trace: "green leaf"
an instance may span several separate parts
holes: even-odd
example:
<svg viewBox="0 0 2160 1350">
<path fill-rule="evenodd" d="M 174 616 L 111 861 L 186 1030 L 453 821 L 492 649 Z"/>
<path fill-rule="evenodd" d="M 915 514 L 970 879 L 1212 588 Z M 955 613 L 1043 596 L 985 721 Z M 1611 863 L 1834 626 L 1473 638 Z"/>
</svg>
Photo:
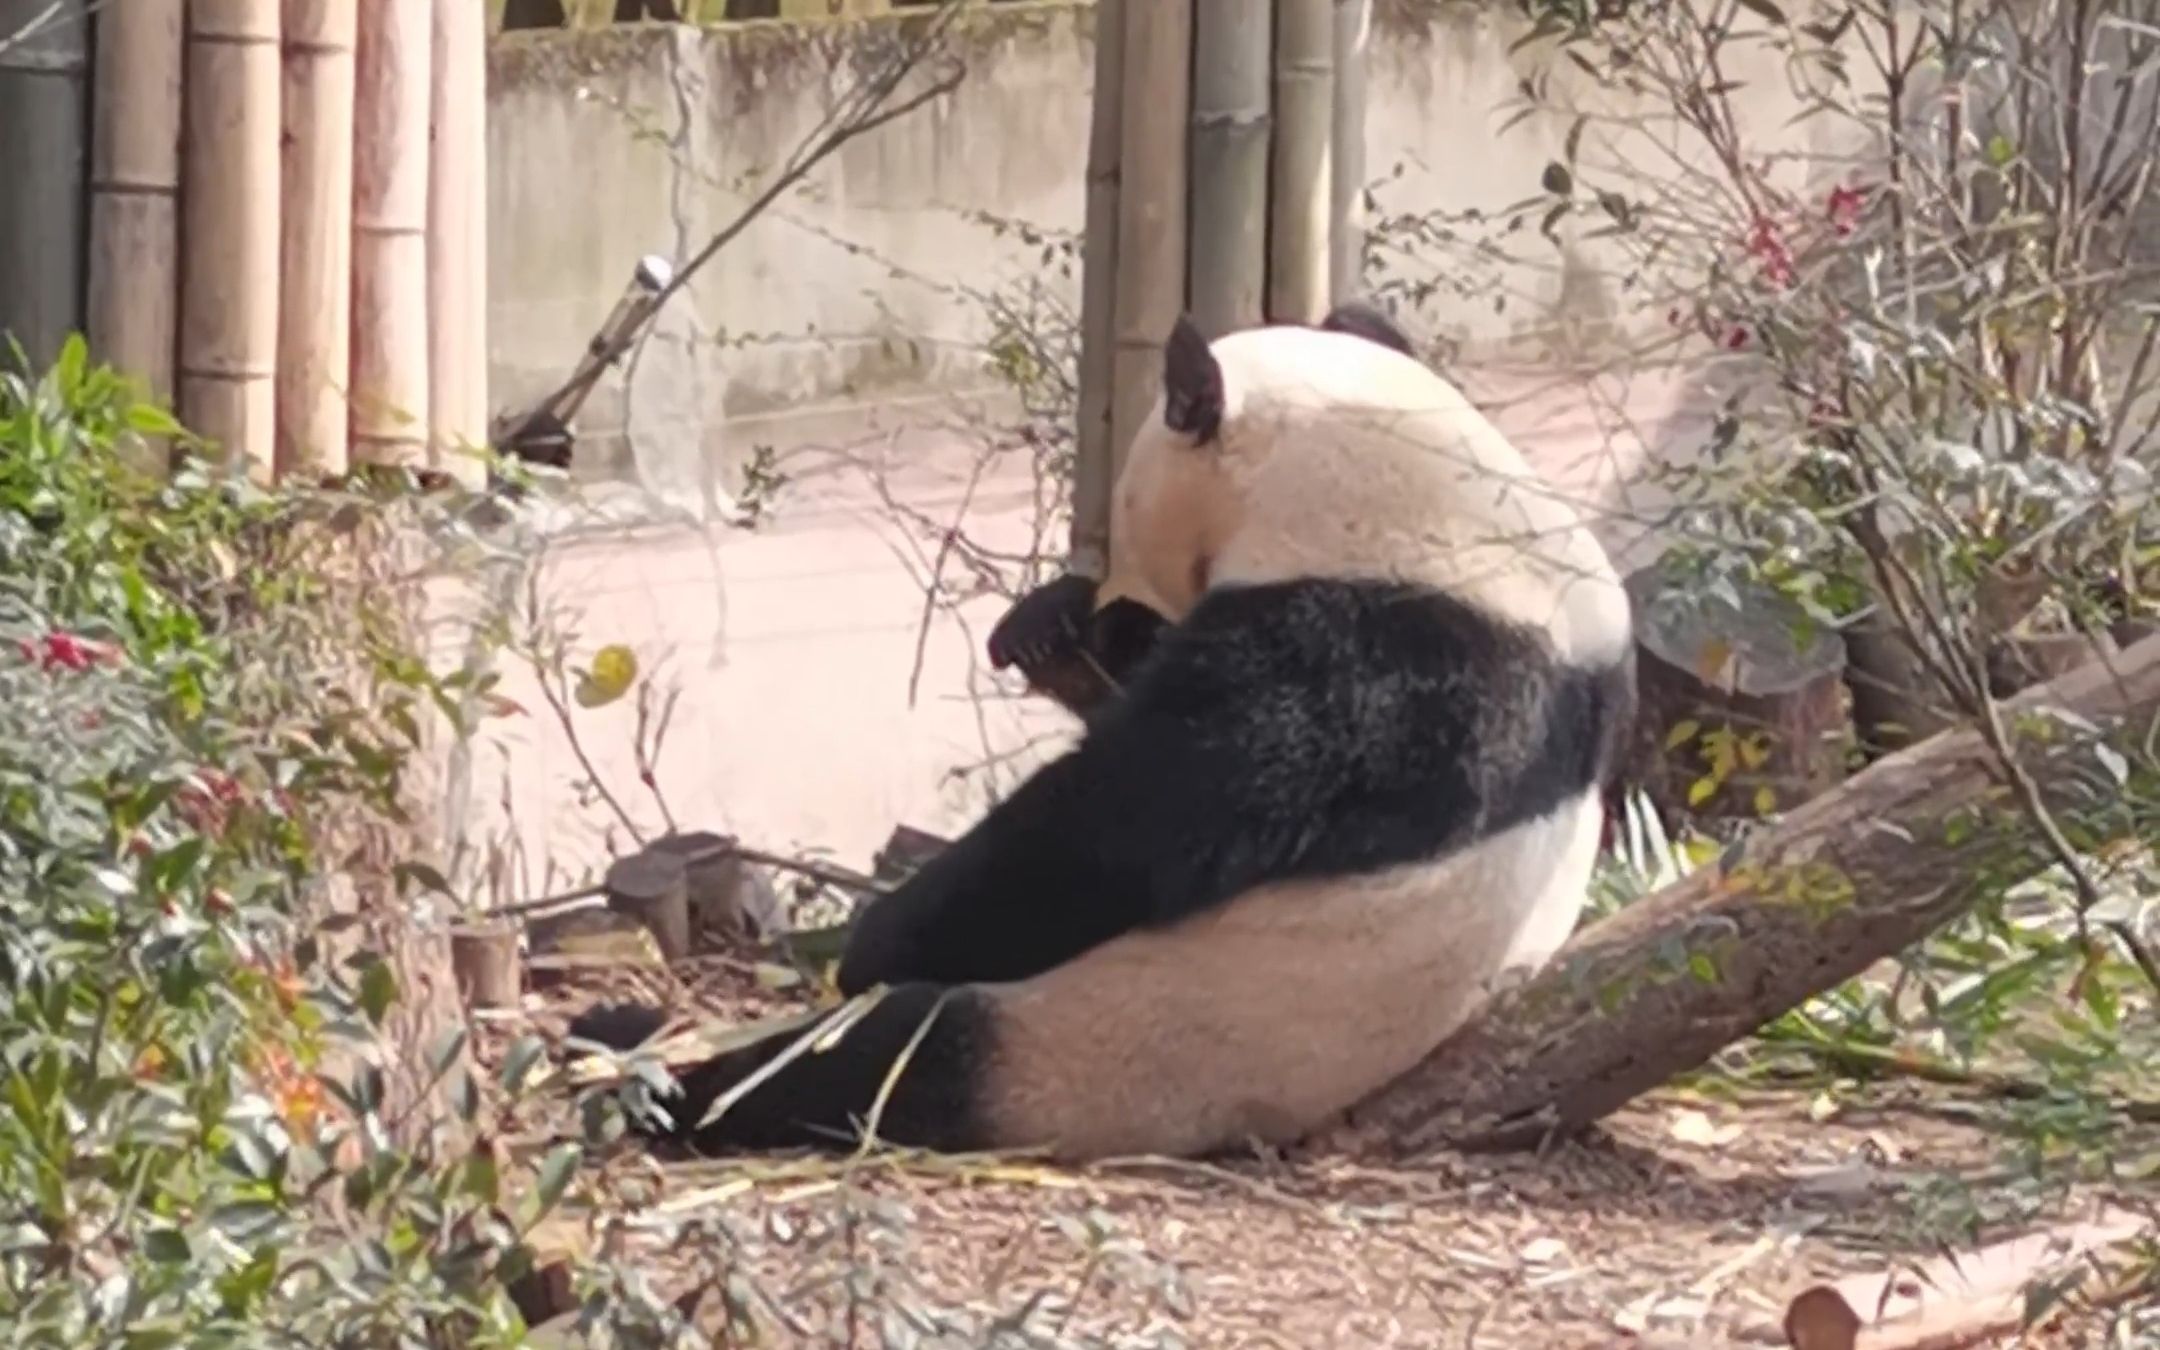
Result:
<svg viewBox="0 0 2160 1350">
<path fill-rule="evenodd" d="M 430 1071 L 433 1076 L 440 1078 L 448 1074 L 463 1052 L 469 1040 L 469 1029 L 461 1024 L 449 1029 L 443 1033 L 435 1050 L 430 1058 Z"/>
<path fill-rule="evenodd" d="M 545 1042 L 537 1036 L 527 1035 L 515 1042 L 506 1055 L 499 1073 L 500 1081 L 505 1089 L 514 1093 L 520 1090 L 532 1068 L 542 1060 L 546 1052 Z"/>
<path fill-rule="evenodd" d="M 360 1005 L 372 1023 L 380 1030 L 384 1016 L 397 997 L 398 989 L 396 977 L 386 962 L 377 957 L 372 957 L 366 961 L 362 974 L 359 993 Z"/>
<path fill-rule="evenodd" d="M 1988 141 L 1985 150 L 1987 160 L 1993 167 L 2000 168 L 2009 164 L 2016 157 L 2016 147 L 2005 135 L 1997 134 Z"/>
<path fill-rule="evenodd" d="M 129 408 L 126 419 L 130 429 L 141 435 L 151 437 L 174 437 L 183 434 L 183 427 L 165 408 L 149 403 L 138 403 Z"/>
<path fill-rule="evenodd" d="M 1701 730 L 1701 723 L 1695 719 L 1684 719 L 1672 727 L 1665 740 L 1665 747 L 1668 751 L 1677 749 L 1694 738 Z"/>
<path fill-rule="evenodd" d="M 533 1193 L 536 1207 L 532 1218 L 536 1220 L 551 1211 L 564 1195 L 573 1174 L 582 1157 L 583 1150 L 577 1144 L 565 1143 L 553 1150 L 543 1162 L 537 1174 Z"/>
<path fill-rule="evenodd" d="M 1635 225 L 1635 216 L 1631 203 L 1621 194 L 1607 190 L 1600 190 L 1597 195 L 1598 204 L 1622 231 L 1631 231 Z"/>
<path fill-rule="evenodd" d="M 465 1193 L 486 1204 L 492 1205 L 498 1202 L 500 1194 L 500 1180 L 499 1169 L 490 1153 L 483 1149 L 474 1151 L 465 1161 L 460 1184 Z"/>
<path fill-rule="evenodd" d="M 81 391 L 88 360 L 87 344 L 81 332 L 72 330 L 64 341 L 53 369 L 53 376 L 57 389 L 63 396 L 71 399 Z"/>
<path fill-rule="evenodd" d="M 1695 780 L 1688 789 L 1687 802 L 1690 807 L 1698 807 L 1715 794 L 1718 785 L 1714 779 L 1708 776 L 1704 776 Z"/>
<path fill-rule="evenodd" d="M 408 885 L 417 885 L 425 890 L 451 898 L 455 898 L 447 880 L 438 870 L 426 863 L 418 861 L 407 861 L 395 865 L 394 874 L 401 887 Z"/>
</svg>

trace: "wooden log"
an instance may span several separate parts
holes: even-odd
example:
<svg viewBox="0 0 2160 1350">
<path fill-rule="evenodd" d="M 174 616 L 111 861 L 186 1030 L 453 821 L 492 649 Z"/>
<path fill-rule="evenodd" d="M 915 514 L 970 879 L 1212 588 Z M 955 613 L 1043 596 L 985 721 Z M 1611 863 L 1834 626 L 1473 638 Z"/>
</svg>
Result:
<svg viewBox="0 0 2160 1350">
<path fill-rule="evenodd" d="M 431 94 L 432 14 L 431 0 L 368 0 L 360 9 L 357 46 L 353 299 L 351 456 L 359 464 L 418 466 L 426 461 L 430 422 L 427 235 L 429 172 L 428 135 Z"/>
<path fill-rule="evenodd" d="M 456 985 L 466 1008 L 516 1008 L 521 1004 L 523 967 L 519 947 L 522 926 L 514 921 L 484 921 L 452 928 L 450 936 L 451 962 Z"/>
<path fill-rule="evenodd" d="M 1094 57 L 1090 131 L 1086 165 L 1076 440 L 1072 509 L 1070 569 L 1089 575 L 1101 575 L 1106 564 L 1114 464 L 1113 433 L 1116 278 L 1119 226 L 1124 0 L 1098 0 L 1093 9 Z"/>
<path fill-rule="evenodd" d="M 610 910 L 637 920 L 651 932 L 664 958 L 672 963 L 691 955 L 688 870 L 681 856 L 667 851 L 648 848 L 615 860 L 606 871 L 605 883 Z"/>
<path fill-rule="evenodd" d="M 1803 642 L 1796 630 L 1804 616 L 1798 606 L 1762 588 L 1742 592 L 1739 611 L 1724 603 L 1698 603 L 1665 586 L 1662 571 L 1654 565 L 1628 578 L 1627 588 L 1636 613 L 1638 708 L 1629 775 L 1670 820 L 1683 813 L 1717 817 L 1752 817 L 1790 808 L 1829 789 L 1844 778 L 1848 742 L 1842 641 L 1834 631 L 1819 628 Z"/>
<path fill-rule="evenodd" d="M 97 18 L 91 153 L 90 235 L 86 313 L 87 336 L 98 357 L 141 383 L 154 402 L 172 405 L 179 298 L 180 147 L 184 56 L 184 0 L 139 0 L 106 8 Z M 161 439 L 144 443 L 143 468 L 164 471 L 171 448 Z"/>
<path fill-rule="evenodd" d="M 20 342 L 34 369 L 50 364 L 69 335 L 82 326 L 85 150 L 88 98 L 88 8 L 84 0 L 0 0 L 0 367 L 13 367 L 6 338 Z"/>
<path fill-rule="evenodd" d="M 485 16 L 475 4 L 436 0 L 433 11 L 430 173 L 427 231 L 430 445 L 430 464 L 474 488 L 486 482 L 486 463 L 480 452 L 488 441 L 488 389 L 486 193 Z"/>
<path fill-rule="evenodd" d="M 1998 698 L 2006 698 L 2032 685 L 2061 676 L 2093 660 L 2114 659 L 2120 647 L 2110 630 L 2091 632 L 2015 632 L 1998 639 L 1989 650 L 1987 666 L 1991 693 Z"/>
<path fill-rule="evenodd" d="M 1330 303 L 1338 303 L 1362 293 L 1365 226 L 1367 64 L 1372 0 L 1334 0 L 1334 62 L 1330 188 L 1332 199 L 1329 223 L 1330 277 Z"/>
<path fill-rule="evenodd" d="M 1317 323 L 1327 312 L 1331 261 L 1328 223 L 1333 206 L 1331 163 L 1334 134 L 1334 17 L 1332 0 L 1277 0 L 1274 60 L 1274 117 L 1270 191 L 1268 317 L 1276 323 Z"/>
<path fill-rule="evenodd" d="M 1129 0 L 1124 13 L 1123 88 L 1148 91 L 1147 116 L 1124 119 L 1120 128 L 1119 212 L 1114 311 L 1115 345 L 1112 382 L 1111 481 L 1114 485 L 1131 442 L 1159 395 L 1163 345 L 1185 303 L 1187 137 L 1175 133 L 1188 121 L 1192 12 L 1189 5 L 1166 0 Z"/>
<path fill-rule="evenodd" d="M 1520 1146 L 1590 1124 L 1710 1057 L 1791 1008 L 1856 975 L 1962 914 L 1984 894 L 2047 864 L 2037 828 L 2002 786 L 1998 762 L 1976 730 L 1958 728 L 1883 759 L 1751 837 L 1737 857 L 1703 869 L 1574 936 L 1535 977 L 1490 1002 L 1421 1064 L 1350 1112 L 1349 1124 L 1320 1146 L 1403 1155 L 1434 1147 Z M 2002 708 L 2006 727 L 2050 707 L 2117 734 L 2140 734 L 2160 710 L 2160 637 L 2149 637 L 2110 662 L 2097 662 L 2020 695 Z M 2021 738 L 2019 759 L 2051 809 L 2059 812 L 2115 799 L 2117 784 L 2094 769 L 2093 743 L 2067 718 L 2055 720 L 2047 742 Z"/>
<path fill-rule="evenodd" d="M 183 262 L 177 383 L 180 416 L 191 432 L 217 445 L 227 459 L 239 458 L 258 481 L 268 481 L 274 469 L 276 352 L 279 321 L 279 152 L 281 101 L 279 0 L 192 0 L 188 8 L 182 203 Z"/>
<path fill-rule="evenodd" d="M 1190 218 L 1187 258 L 1191 314 L 1200 331 L 1210 339 L 1257 325 L 1263 320 L 1266 281 L 1270 128 L 1271 25 L 1258 21 L 1252 0 L 1194 0 Z"/>
<path fill-rule="evenodd" d="M 284 0 L 283 163 L 276 467 L 279 475 L 342 475 L 348 467 L 352 257 L 353 152 L 355 124 L 355 50 L 359 0 Z"/>
</svg>

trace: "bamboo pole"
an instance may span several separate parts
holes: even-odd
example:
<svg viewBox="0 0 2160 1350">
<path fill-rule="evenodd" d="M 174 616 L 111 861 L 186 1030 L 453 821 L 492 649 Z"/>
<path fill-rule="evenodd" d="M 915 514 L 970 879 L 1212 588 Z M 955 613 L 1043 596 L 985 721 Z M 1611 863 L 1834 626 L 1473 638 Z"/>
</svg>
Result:
<svg viewBox="0 0 2160 1350">
<path fill-rule="evenodd" d="M 182 169 L 182 279 L 177 384 L 180 417 L 194 433 L 218 445 L 226 457 L 242 457 L 251 475 L 266 481 L 273 468 L 279 273 L 280 6 L 277 0 L 192 0 L 188 8 Z"/>
<path fill-rule="evenodd" d="M 5 338 L 19 340 L 35 368 L 50 363 L 69 334 L 81 326 L 88 42 L 86 5 L 83 0 L 0 0 L 0 85 L 0 366 L 13 365 Z"/>
<path fill-rule="evenodd" d="M 360 8 L 357 46 L 351 388 L 352 459 L 363 464 L 417 465 L 425 462 L 430 423 L 427 240 L 432 23 L 431 0 L 367 0 Z"/>
<path fill-rule="evenodd" d="M 1094 8 L 1094 63 L 1090 134 L 1087 158 L 1075 464 L 1070 568 L 1086 574 L 1100 575 L 1107 562 L 1108 519 L 1115 454 L 1112 448 L 1113 373 L 1115 344 L 1114 315 L 1118 253 L 1123 40 L 1125 0 L 1098 0 Z"/>
<path fill-rule="evenodd" d="M 1123 90 L 1146 91 L 1148 116 L 1121 119 L 1119 212 L 1114 312 L 1116 337 L 1112 391 L 1112 483 L 1137 430 L 1159 396 L 1162 346 L 1185 302 L 1187 143 L 1177 131 L 1188 124 L 1192 17 L 1191 6 L 1171 0 L 1130 0 L 1124 14 Z"/>
<path fill-rule="evenodd" d="M 1366 113 L 1368 81 L 1367 68 L 1372 0 L 1335 0 L 1332 140 L 1330 236 L 1330 304 L 1355 298 L 1363 289 L 1364 195 L 1366 176 Z"/>
<path fill-rule="evenodd" d="M 1268 316 L 1279 323 L 1316 323 L 1327 313 L 1330 266 L 1328 220 L 1332 205 L 1330 163 L 1334 123 L 1333 66 L 1334 20 L 1332 0 L 1277 0 L 1274 63 L 1274 130 L 1270 206 Z"/>
<path fill-rule="evenodd" d="M 350 376 L 353 154 L 356 32 L 359 0 L 284 0 L 284 124 L 281 309 L 279 341 L 276 463 L 278 474 L 342 475 L 348 467 L 348 406 L 345 387 Z"/>
<path fill-rule="evenodd" d="M 102 360 L 141 382 L 152 399 L 168 405 L 172 402 L 179 299 L 179 205 L 185 0 L 137 0 L 108 7 L 97 16 L 91 156 L 90 255 L 87 272 L 86 331 L 92 348 Z M 162 468 L 170 448 L 161 441 L 146 446 L 151 468 Z"/>
<path fill-rule="evenodd" d="M 1209 339 L 1262 322 L 1266 281 L 1270 114 L 1270 30 L 1250 0 L 1195 0 L 1192 43 L 1191 181 L 1188 264 L 1191 316 Z"/>
<path fill-rule="evenodd" d="M 487 442 L 487 357 L 486 120 L 485 99 L 486 49 L 485 14 L 470 0 L 435 0 L 432 36 L 432 83 L 428 245 L 429 402 L 432 425 L 431 463 L 476 488 L 485 482 L 486 464 L 476 452 Z"/>
</svg>

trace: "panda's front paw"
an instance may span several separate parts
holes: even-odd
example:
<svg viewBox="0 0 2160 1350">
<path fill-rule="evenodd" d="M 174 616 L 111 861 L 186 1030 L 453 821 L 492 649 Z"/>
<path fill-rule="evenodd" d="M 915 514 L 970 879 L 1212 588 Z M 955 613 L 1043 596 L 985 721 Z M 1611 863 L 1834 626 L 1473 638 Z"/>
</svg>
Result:
<svg viewBox="0 0 2160 1350">
<path fill-rule="evenodd" d="M 1016 665 L 1033 681 L 1079 653 L 1094 606 L 1097 584 L 1086 576 L 1068 573 L 1023 595 L 992 630 L 987 643 L 992 666 L 1000 670 Z"/>
</svg>

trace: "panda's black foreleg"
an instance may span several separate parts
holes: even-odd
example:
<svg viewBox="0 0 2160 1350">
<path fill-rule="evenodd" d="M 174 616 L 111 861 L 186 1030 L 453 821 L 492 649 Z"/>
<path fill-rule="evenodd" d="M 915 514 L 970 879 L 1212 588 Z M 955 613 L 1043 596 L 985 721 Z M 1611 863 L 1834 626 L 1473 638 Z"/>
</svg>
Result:
<svg viewBox="0 0 2160 1350">
<path fill-rule="evenodd" d="M 1132 927 L 1145 916 L 1145 896 L 1136 886 L 1121 886 L 1087 836 L 1104 828 L 1099 814 L 1084 807 L 1086 772 L 1074 751 L 1038 771 L 966 833 L 924 863 L 894 890 L 871 900 L 856 916 L 835 976 L 842 993 L 855 994 L 876 985 L 916 981 L 956 984 L 1018 980 L 1043 972 Z"/>
<path fill-rule="evenodd" d="M 1192 656 L 1193 636 L 1179 632 L 1122 698 L 1096 713 L 1078 746 L 1040 769 L 892 892 L 868 903 L 856 920 L 837 973 L 843 993 L 906 980 L 958 983 L 1016 980 L 1043 973 L 1137 926 L 1178 919 L 1285 872 L 1307 830 L 1311 804 L 1298 791 L 1275 800 L 1253 794 L 1254 784 L 1276 781 L 1252 767 L 1304 762 L 1324 771 L 1328 746 L 1271 745 L 1275 730 L 1251 717 L 1244 666 L 1214 674 Z"/>
<path fill-rule="evenodd" d="M 1115 696 L 1151 647 L 1164 621 L 1159 614 L 1123 597 L 1096 611 L 1097 582 L 1080 574 L 1068 574 L 1029 591 L 1014 603 L 991 632 L 986 648 L 994 669 L 1017 666 L 1035 688 L 1078 716 L 1087 716 Z"/>
</svg>

